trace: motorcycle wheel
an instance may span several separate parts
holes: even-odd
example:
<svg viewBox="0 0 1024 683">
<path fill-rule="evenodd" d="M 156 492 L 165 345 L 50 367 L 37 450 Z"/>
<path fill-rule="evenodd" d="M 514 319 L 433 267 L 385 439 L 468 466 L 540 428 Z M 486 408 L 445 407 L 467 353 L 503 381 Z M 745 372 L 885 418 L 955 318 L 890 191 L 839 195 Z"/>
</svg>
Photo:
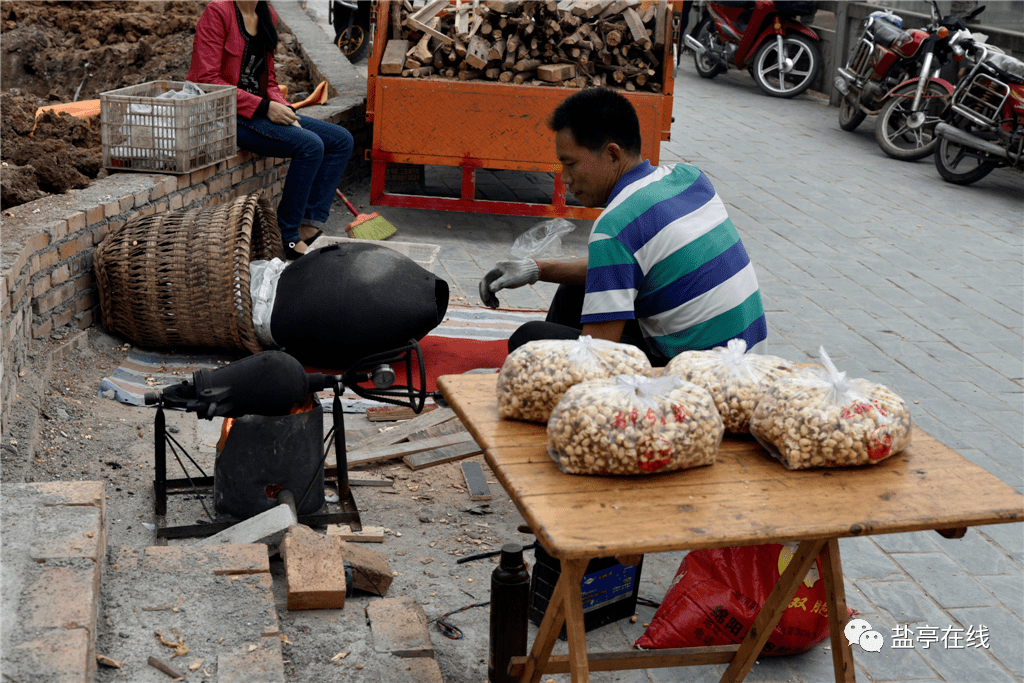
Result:
<svg viewBox="0 0 1024 683">
<path fill-rule="evenodd" d="M 702 78 L 711 79 L 726 71 L 727 67 L 721 63 L 718 59 L 702 55 L 695 52 L 694 57 L 696 71 Z M 695 30 L 696 39 L 710 51 L 717 34 L 713 19 L 705 17 Z"/>
<path fill-rule="evenodd" d="M 938 143 L 934 152 L 934 159 L 936 168 L 943 179 L 948 182 L 960 185 L 969 185 L 985 177 L 1000 164 L 982 152 L 964 147 L 957 143 L 948 139 L 938 138 Z M 962 118 L 958 117 L 948 123 L 967 132 L 973 132 L 974 125 Z"/>
<path fill-rule="evenodd" d="M 790 34 L 783 38 L 783 58 L 792 62 L 794 67 L 786 74 L 781 73 L 778 62 L 777 40 L 770 36 L 758 49 L 753 62 L 753 77 L 758 86 L 765 94 L 776 97 L 791 98 L 804 92 L 815 82 L 821 67 L 822 60 L 818 49 L 812 41 L 800 34 Z"/>
<path fill-rule="evenodd" d="M 939 122 L 950 97 L 948 91 L 938 83 L 930 80 L 922 97 L 922 106 L 925 117 L 924 124 L 915 130 L 908 127 L 907 122 L 912 110 L 913 99 L 917 84 L 911 83 L 901 87 L 893 93 L 883 106 L 876 120 L 876 138 L 881 149 L 890 157 L 906 161 L 915 161 L 934 153 L 939 139 L 934 133 L 935 125 Z"/>
<path fill-rule="evenodd" d="M 839 124 L 841 129 L 845 131 L 853 131 L 863 122 L 867 115 L 856 103 L 851 103 L 845 97 L 840 101 L 839 114 Z"/>
<path fill-rule="evenodd" d="M 337 39 L 336 45 L 339 49 L 348 59 L 352 63 L 358 62 L 368 50 L 369 40 L 368 32 L 361 26 L 354 24 L 344 29 Z"/>
</svg>

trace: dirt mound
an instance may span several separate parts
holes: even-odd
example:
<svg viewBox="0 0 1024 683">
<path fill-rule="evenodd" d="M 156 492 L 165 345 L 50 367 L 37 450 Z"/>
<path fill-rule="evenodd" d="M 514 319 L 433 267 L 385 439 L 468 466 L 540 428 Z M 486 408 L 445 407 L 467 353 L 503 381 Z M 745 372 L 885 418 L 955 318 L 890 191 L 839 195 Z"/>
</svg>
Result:
<svg viewBox="0 0 1024 683">
<path fill-rule="evenodd" d="M 157 80 L 184 81 L 188 72 L 195 26 L 206 2 L 170 1 L 165 2 L 100 0 L 89 2 L 0 2 L 0 65 L 5 90 L 0 97 L 0 134 L 3 138 L 0 204 L 5 208 L 88 185 L 93 179 L 103 176 L 99 116 L 81 119 L 69 115 L 46 112 L 35 118 L 38 106 L 99 98 L 101 92 Z M 279 83 L 287 86 L 293 102 L 304 98 L 312 89 L 307 69 L 296 53 L 295 37 L 279 26 L 280 38 L 276 59 Z"/>
</svg>

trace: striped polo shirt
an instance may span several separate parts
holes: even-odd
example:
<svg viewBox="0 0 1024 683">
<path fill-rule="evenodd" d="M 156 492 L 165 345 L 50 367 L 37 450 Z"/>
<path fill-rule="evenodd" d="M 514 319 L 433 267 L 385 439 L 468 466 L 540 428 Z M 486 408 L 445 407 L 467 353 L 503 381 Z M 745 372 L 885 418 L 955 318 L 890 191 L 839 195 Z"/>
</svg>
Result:
<svg viewBox="0 0 1024 683">
<path fill-rule="evenodd" d="M 653 167 L 646 160 L 623 175 L 615 185 L 608 204 L 594 224 L 589 240 L 589 259 L 582 323 L 637 319 L 651 350 L 669 359 L 686 350 L 703 350 L 725 345 L 731 338 L 745 339 L 748 350 L 767 337 L 766 321 L 754 268 L 721 200 L 703 171 L 685 164 Z"/>
</svg>

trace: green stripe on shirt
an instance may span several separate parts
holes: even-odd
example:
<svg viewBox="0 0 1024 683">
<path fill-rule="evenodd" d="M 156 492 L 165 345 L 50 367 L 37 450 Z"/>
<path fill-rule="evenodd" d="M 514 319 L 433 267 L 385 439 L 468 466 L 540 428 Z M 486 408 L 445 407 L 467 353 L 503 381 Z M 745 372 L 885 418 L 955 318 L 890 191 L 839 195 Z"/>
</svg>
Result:
<svg viewBox="0 0 1024 683">
<path fill-rule="evenodd" d="M 635 265 L 636 261 L 632 252 L 617 239 L 600 239 L 590 243 L 588 250 L 588 269 L 597 268 L 603 266 L 623 265 L 624 264 Z"/>
<path fill-rule="evenodd" d="M 595 232 L 615 237 L 634 220 L 655 205 L 665 200 L 676 196 L 692 185 L 699 178 L 701 171 L 695 167 L 678 163 L 668 175 L 638 190 L 623 200 L 623 202 L 601 217 Z"/>
<path fill-rule="evenodd" d="M 713 344 L 736 337 L 760 317 L 764 314 L 763 307 L 759 291 L 755 291 L 738 306 L 707 321 L 695 325 L 675 334 L 656 337 L 660 345 L 671 353 L 670 357 L 686 350 L 709 347 Z"/>
<path fill-rule="evenodd" d="M 729 218 L 708 232 L 679 249 L 653 266 L 645 278 L 646 292 L 653 292 L 671 284 L 715 258 L 737 243 L 740 239 L 737 231 Z"/>
</svg>

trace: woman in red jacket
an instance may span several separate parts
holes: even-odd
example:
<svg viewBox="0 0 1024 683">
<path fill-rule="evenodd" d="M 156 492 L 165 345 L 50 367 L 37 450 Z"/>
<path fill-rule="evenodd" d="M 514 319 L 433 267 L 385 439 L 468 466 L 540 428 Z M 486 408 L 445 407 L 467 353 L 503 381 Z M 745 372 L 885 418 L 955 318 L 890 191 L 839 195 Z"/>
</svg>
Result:
<svg viewBox="0 0 1024 683">
<path fill-rule="evenodd" d="M 296 114 L 282 95 L 276 81 L 274 58 L 278 37 L 275 27 L 276 15 L 265 0 L 215 0 L 208 5 L 197 23 L 188 80 L 197 83 L 237 85 L 237 139 L 239 147 L 265 156 L 291 159 L 277 213 L 286 254 L 290 261 L 299 257 L 322 231 L 337 189 L 353 148 L 353 138 L 347 130 L 335 124 Z"/>
</svg>

